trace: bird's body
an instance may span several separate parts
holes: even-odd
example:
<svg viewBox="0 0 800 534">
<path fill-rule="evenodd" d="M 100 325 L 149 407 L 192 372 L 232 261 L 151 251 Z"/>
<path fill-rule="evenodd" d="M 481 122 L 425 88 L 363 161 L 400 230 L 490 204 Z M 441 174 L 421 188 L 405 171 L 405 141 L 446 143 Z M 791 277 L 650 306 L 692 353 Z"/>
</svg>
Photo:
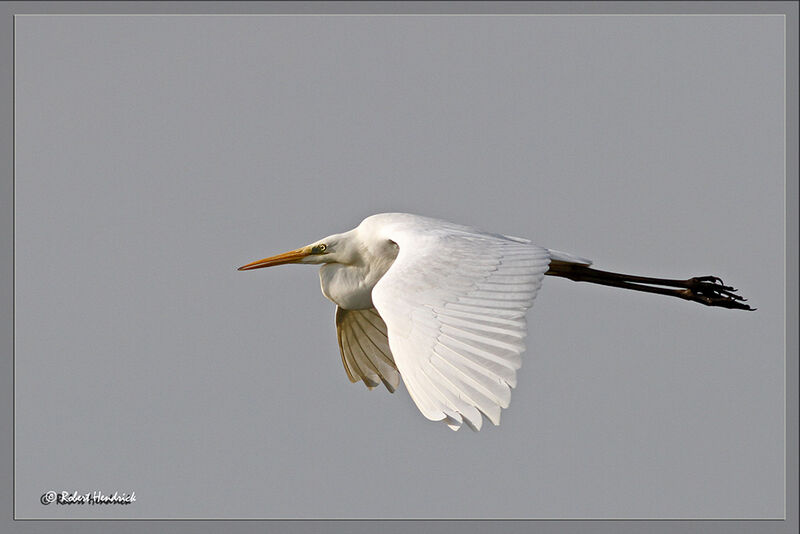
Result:
<svg viewBox="0 0 800 534">
<path fill-rule="evenodd" d="M 371 389 L 382 382 L 393 392 L 402 378 L 414 402 L 427 419 L 444 421 L 455 430 L 465 423 L 477 431 L 482 425 L 482 414 L 498 425 L 501 409 L 509 405 L 510 391 L 516 384 L 516 371 L 520 368 L 526 332 L 525 312 L 532 304 L 546 274 L 578 280 L 677 296 L 711 305 L 749 309 L 733 291 L 713 277 L 673 280 L 633 277 L 591 269 L 589 260 L 532 244 L 526 239 L 490 233 L 471 227 L 410 214 L 392 213 L 369 216 L 356 229 L 330 236 L 306 247 L 244 265 L 240 271 L 288 263 L 321 264 L 320 275 L 322 293 L 337 305 L 336 325 L 342 359 L 350 381 L 363 380 Z M 684 288 L 677 290 L 655 287 L 651 284 Z"/>
<path fill-rule="evenodd" d="M 460 248 L 469 253 L 473 244 L 492 242 L 497 243 L 507 242 L 528 244 L 531 248 L 539 248 L 522 239 L 482 232 L 478 229 L 420 216 L 398 213 L 389 213 L 370 216 L 352 231 L 323 239 L 327 243 L 341 243 L 348 248 L 340 252 L 344 262 L 324 263 L 320 270 L 321 289 L 324 295 L 339 306 L 349 310 L 373 308 L 372 291 L 396 260 L 399 250 L 398 241 L 404 241 L 407 247 L 416 250 L 431 248 L 454 250 Z M 423 279 L 406 278 L 407 287 Z"/>
</svg>

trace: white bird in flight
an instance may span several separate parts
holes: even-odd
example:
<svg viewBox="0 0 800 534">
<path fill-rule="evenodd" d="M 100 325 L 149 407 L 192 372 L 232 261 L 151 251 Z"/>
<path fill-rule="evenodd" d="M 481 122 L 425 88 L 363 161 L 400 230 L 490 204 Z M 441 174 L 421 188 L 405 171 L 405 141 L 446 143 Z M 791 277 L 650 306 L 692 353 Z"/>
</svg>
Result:
<svg viewBox="0 0 800 534">
<path fill-rule="evenodd" d="M 343 364 L 351 382 L 362 380 L 370 390 L 382 383 L 393 393 L 402 378 L 413 401 L 427 419 L 444 422 L 455 431 L 465 423 L 474 430 L 480 430 L 484 416 L 498 426 L 502 407 L 507 409 L 525 348 L 526 324 L 525 317 L 546 275 L 678 297 L 711 306 L 751 310 L 734 288 L 724 285 L 718 277 L 706 276 L 680 280 L 653 278 L 611 273 L 590 268 L 590 260 L 532 244 L 530 240 L 487 232 L 471 227 L 411 214 L 389 213 L 367 217 L 354 230 L 329 236 L 299 249 L 249 263 L 238 270 L 249 270 L 290 263 L 319 264 L 322 294 L 337 305 L 335 322 Z"/>
</svg>

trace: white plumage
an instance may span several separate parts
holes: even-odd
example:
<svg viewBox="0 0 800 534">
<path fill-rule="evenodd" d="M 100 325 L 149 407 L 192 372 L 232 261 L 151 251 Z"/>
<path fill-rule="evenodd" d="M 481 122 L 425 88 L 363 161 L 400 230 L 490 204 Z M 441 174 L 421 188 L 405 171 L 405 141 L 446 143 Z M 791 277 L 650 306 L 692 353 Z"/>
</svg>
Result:
<svg viewBox="0 0 800 534">
<path fill-rule="evenodd" d="M 475 229 L 416 217 L 377 216 L 362 223 L 368 227 L 379 226 L 381 234 L 399 245 L 399 253 L 393 264 L 373 288 L 372 301 L 388 326 L 389 343 L 399 371 L 412 398 L 425 417 L 432 420 L 443 420 L 454 430 L 464 422 L 477 431 L 482 427 L 481 412 L 495 424 L 499 424 L 501 408 L 509 407 L 510 389 L 516 385 L 516 370 L 520 368 L 526 330 L 525 312 L 532 304 L 550 260 L 548 250 L 518 239 L 484 233 Z"/>
<path fill-rule="evenodd" d="M 351 381 L 363 380 L 370 389 L 382 383 L 393 392 L 401 377 L 419 410 L 430 420 L 443 421 L 456 431 L 464 422 L 476 431 L 482 427 L 482 413 L 497 426 L 502 408 L 508 407 L 523 353 L 526 331 L 525 312 L 532 304 L 553 255 L 564 261 L 591 262 L 531 244 L 528 240 L 484 232 L 474 228 L 409 214 L 392 213 L 370 216 L 351 232 L 333 235 L 301 249 L 248 264 L 242 270 L 286 263 L 321 263 L 320 279 L 323 293 L 337 305 L 337 330 L 344 366 Z"/>
<path fill-rule="evenodd" d="M 369 216 L 355 229 L 325 238 L 306 247 L 247 264 L 240 271 L 289 263 L 321 264 L 320 275 L 322 293 L 337 305 L 336 317 L 337 335 L 344 367 L 351 382 L 362 380 L 370 389 L 382 383 L 393 393 L 401 377 L 418 409 L 430 420 L 443 421 L 455 431 L 465 424 L 478 431 L 485 416 L 497 426 L 502 408 L 508 407 L 525 346 L 526 327 L 525 314 L 535 298 L 545 274 L 587 282 L 673 296 L 707 305 L 749 310 L 734 288 L 723 285 L 719 278 L 710 276 L 680 280 L 651 278 L 594 270 L 586 259 L 535 245 L 524 239 L 485 232 L 475 228 L 409 214 L 393 213 Z"/>
</svg>

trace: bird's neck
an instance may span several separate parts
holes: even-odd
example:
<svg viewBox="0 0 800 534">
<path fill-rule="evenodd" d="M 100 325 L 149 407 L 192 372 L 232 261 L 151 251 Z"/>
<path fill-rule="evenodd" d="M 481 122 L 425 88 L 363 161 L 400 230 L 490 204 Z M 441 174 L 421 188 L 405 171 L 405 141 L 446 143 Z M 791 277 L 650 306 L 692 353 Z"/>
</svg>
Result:
<svg viewBox="0 0 800 534">
<path fill-rule="evenodd" d="M 320 270 L 321 290 L 326 297 L 344 309 L 365 309 L 373 307 L 372 298 L 372 290 L 393 263 L 396 256 L 395 254 L 379 254 L 347 265 L 338 263 L 331 263 L 323 265 Z"/>
</svg>

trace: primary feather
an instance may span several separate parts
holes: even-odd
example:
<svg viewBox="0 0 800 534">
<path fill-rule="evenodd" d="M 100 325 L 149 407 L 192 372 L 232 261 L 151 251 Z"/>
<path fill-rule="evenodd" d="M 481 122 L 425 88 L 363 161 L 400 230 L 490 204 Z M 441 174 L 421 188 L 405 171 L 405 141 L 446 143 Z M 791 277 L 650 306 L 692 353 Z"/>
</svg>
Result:
<svg viewBox="0 0 800 534">
<path fill-rule="evenodd" d="M 348 310 L 337 306 L 336 313 L 337 336 L 345 370 L 351 382 L 362 380 L 369 389 L 376 387 L 381 381 L 390 392 L 394 392 L 399 384 L 400 377 L 390 350 L 387 335 L 387 327 L 378 312 L 373 308 L 362 310 Z"/>
</svg>

